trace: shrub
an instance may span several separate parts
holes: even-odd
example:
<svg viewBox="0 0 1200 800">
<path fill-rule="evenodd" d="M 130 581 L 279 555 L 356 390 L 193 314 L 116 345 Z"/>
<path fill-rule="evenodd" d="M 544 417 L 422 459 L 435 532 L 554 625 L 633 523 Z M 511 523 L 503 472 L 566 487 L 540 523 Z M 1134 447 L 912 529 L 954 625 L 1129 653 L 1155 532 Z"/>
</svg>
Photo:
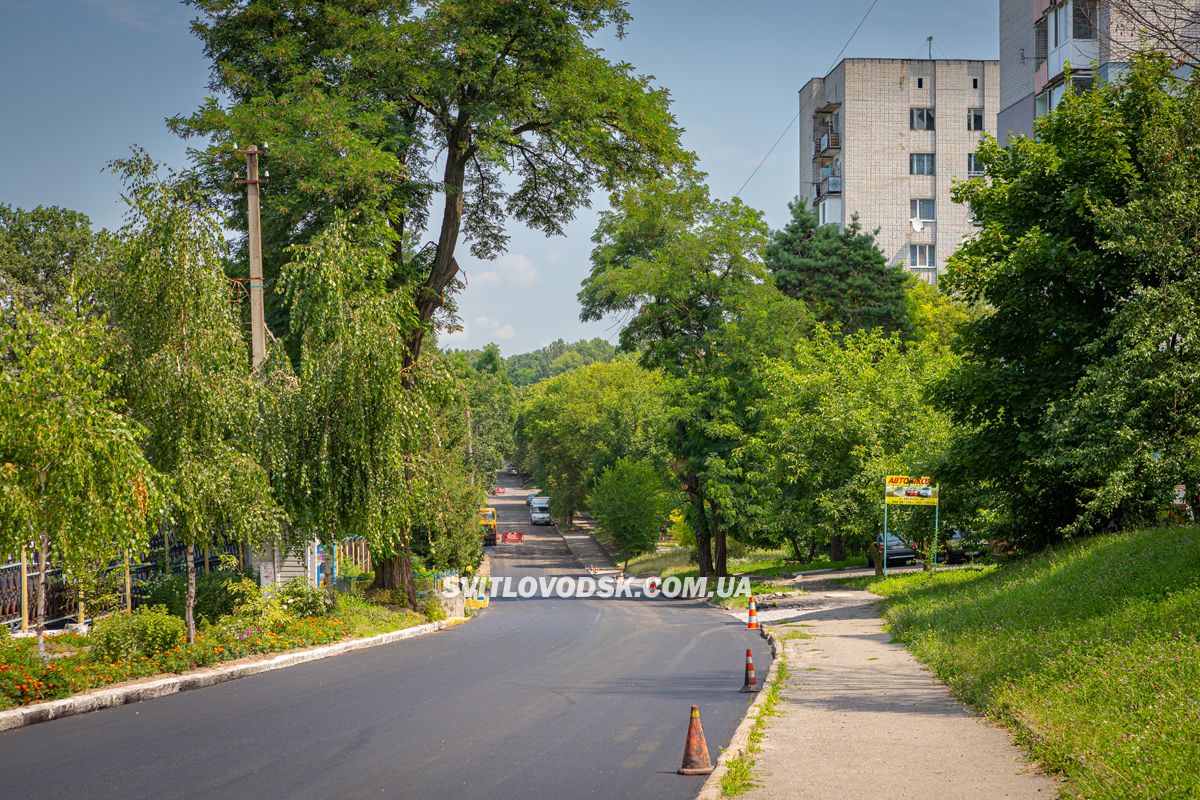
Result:
<svg viewBox="0 0 1200 800">
<path fill-rule="evenodd" d="M 447 614 L 438 597 L 434 596 L 430 596 L 424 600 L 421 610 L 424 615 L 431 621 L 440 621 L 447 619 Z"/>
<path fill-rule="evenodd" d="M 238 598 L 230 591 L 229 583 L 242 577 L 240 573 L 228 570 L 219 570 L 196 576 L 195 614 L 197 621 L 210 623 L 234 611 Z M 146 604 L 165 607 L 172 615 L 182 618 L 184 614 L 187 584 L 187 576 L 183 573 L 157 576 L 144 583 Z"/>
<path fill-rule="evenodd" d="M 274 595 L 279 601 L 282 608 L 292 616 L 301 619 L 305 618 L 325 616 L 332 608 L 327 593 L 318 588 L 311 585 L 303 578 L 294 578 L 289 580 L 276 590 Z"/>
<path fill-rule="evenodd" d="M 186 629 L 182 620 L 174 616 L 163 606 L 142 606 L 130 615 L 118 614 L 98 620 L 93 627 L 89 639 L 94 657 L 100 660 L 111 662 L 126 660 L 141 656 L 153 656 L 171 649 L 181 644 L 186 636 Z"/>
</svg>

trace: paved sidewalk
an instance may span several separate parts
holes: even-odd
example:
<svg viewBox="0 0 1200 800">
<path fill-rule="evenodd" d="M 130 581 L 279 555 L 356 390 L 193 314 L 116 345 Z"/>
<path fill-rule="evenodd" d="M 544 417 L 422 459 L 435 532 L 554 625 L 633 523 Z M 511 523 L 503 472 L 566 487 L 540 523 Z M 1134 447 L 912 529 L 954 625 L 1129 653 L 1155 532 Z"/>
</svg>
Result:
<svg viewBox="0 0 1200 800">
<path fill-rule="evenodd" d="M 605 572 L 615 571 L 615 566 L 606 550 L 595 539 L 591 533 L 595 523 L 586 515 L 581 514 L 576 516 L 577 531 L 564 531 L 556 525 L 572 554 L 584 568 L 590 565 Z"/>
<path fill-rule="evenodd" d="M 752 776 L 762 784 L 743 797 L 755 800 L 786 800 L 790 798 L 887 798 L 891 800 L 944 799 L 1054 798 L 1058 784 L 1029 765 L 1004 731 L 969 713 L 937 680 L 883 630 L 874 604 L 878 598 L 867 592 L 814 581 L 804 581 L 810 595 L 770 610 L 772 629 L 786 649 L 790 677 L 784 686 L 779 716 L 771 718 Z M 812 636 L 783 640 L 791 630 Z"/>
</svg>

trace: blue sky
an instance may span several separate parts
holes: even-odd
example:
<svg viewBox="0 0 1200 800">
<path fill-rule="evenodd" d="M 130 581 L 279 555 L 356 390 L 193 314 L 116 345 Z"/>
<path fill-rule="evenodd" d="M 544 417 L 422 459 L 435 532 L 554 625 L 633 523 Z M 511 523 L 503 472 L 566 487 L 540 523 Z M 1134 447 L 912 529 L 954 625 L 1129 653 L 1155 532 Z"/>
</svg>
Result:
<svg viewBox="0 0 1200 800">
<path fill-rule="evenodd" d="M 192 11 L 171 0 L 0 0 L 0 202 L 18 206 L 61 205 L 87 213 L 98 227 L 120 225 L 119 185 L 102 167 L 137 143 L 163 162 L 183 164 L 185 147 L 164 128 L 164 118 L 193 110 L 206 94 L 207 65 L 188 25 Z M 698 153 L 716 196 L 729 197 L 739 189 L 796 112 L 797 90 L 811 77 L 824 74 L 872 0 L 630 0 L 634 20 L 624 41 L 606 35 L 599 42 L 613 59 L 627 61 L 671 90 L 675 114 L 686 131 L 684 145 Z M 588 267 L 590 236 L 604 198 L 597 195 L 593 209 L 582 211 L 563 237 L 549 238 L 514 224 L 509 254 L 484 264 L 464 254 L 460 259 L 470 284 L 458 300 L 466 330 L 448 339 L 454 346 L 475 347 L 495 340 L 506 354 L 528 351 L 556 339 L 601 336 L 616 340 L 611 323 L 580 323 L 575 295 Z M 998 50 L 998 3 L 994 0 L 881 0 L 844 55 L 909 58 L 925 54 L 925 36 L 934 35 L 939 58 L 996 58 Z M 762 210 L 773 228 L 786 222 L 786 204 L 797 193 L 797 136 L 793 128 L 742 194 L 743 200 Z"/>
</svg>

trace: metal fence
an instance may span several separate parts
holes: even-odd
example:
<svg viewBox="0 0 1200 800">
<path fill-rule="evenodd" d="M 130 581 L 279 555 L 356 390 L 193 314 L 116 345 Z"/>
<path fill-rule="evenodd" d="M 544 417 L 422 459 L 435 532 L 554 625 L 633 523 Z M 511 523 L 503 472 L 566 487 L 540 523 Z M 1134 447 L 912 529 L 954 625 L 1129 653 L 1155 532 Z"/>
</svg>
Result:
<svg viewBox="0 0 1200 800">
<path fill-rule="evenodd" d="M 0 624 L 16 630 L 35 625 L 36 586 L 40 572 L 35 550 L 3 560 L 0 564 Z M 145 583 L 155 576 L 185 571 L 189 547 L 183 543 L 157 535 L 151 541 L 148 557 L 144 561 L 126 564 L 124 558 L 109 565 L 109 573 L 128 571 L 127 590 L 122 606 L 135 608 L 145 600 Z M 79 598 L 76 591 L 64 578 L 61 571 L 50 563 L 46 572 L 46 625 L 55 627 L 79 617 Z M 221 554 L 228 553 L 244 564 L 244 555 L 239 544 L 215 542 L 193 548 L 192 556 L 198 572 L 206 572 L 217 568 Z M 25 592 L 22 592 L 22 575 L 24 575 Z"/>
</svg>

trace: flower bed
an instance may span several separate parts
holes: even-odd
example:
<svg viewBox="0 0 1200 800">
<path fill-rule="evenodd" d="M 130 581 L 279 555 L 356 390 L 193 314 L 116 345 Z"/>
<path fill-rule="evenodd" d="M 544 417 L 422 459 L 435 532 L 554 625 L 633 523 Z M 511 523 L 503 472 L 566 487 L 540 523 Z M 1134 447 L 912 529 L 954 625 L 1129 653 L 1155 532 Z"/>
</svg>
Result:
<svg viewBox="0 0 1200 800">
<path fill-rule="evenodd" d="M 251 655 L 273 653 L 334 642 L 351 636 L 351 622 L 339 616 L 290 620 L 274 630 L 264 630 L 254 626 L 243 628 L 216 627 L 198 635 L 195 642 L 178 646 L 149 656 L 109 662 L 91 657 L 87 636 L 63 634 L 47 642 L 52 659 L 44 667 L 37 655 L 34 638 L 0 638 L 0 709 L 60 698 L 125 681 L 166 673 L 178 673 Z"/>
</svg>

